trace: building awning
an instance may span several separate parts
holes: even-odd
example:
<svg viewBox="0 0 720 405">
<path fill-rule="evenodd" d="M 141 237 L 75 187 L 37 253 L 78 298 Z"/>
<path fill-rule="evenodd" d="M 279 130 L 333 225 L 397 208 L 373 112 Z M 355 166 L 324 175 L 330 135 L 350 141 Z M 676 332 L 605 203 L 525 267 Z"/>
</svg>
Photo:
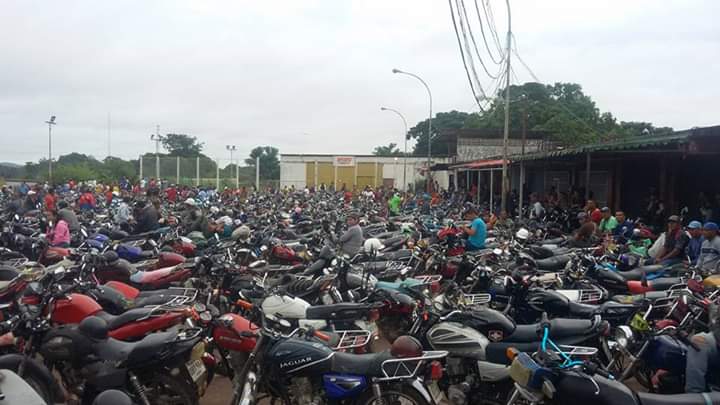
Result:
<svg viewBox="0 0 720 405">
<path fill-rule="evenodd" d="M 503 165 L 504 159 L 485 159 L 471 162 L 467 162 L 450 166 L 450 169 L 465 170 L 472 170 L 487 169 L 499 167 Z"/>
</svg>

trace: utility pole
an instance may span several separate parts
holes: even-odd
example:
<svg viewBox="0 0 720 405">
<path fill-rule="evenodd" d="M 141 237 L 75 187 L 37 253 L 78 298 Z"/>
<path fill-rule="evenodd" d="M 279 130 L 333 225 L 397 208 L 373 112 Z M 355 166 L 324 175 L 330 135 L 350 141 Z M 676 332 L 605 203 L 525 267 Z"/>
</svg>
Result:
<svg viewBox="0 0 720 405">
<path fill-rule="evenodd" d="M 236 149 L 236 145 L 226 145 L 226 149 L 230 152 L 230 167 L 232 167 L 233 161 L 233 153 Z M 238 168 L 236 165 L 236 189 L 239 188 L 239 179 Z"/>
<path fill-rule="evenodd" d="M 521 155 L 524 158 L 525 150 L 526 142 L 527 114 L 527 96 L 523 95 L 522 125 L 522 132 Z M 519 209 L 518 211 L 519 217 L 522 217 L 523 204 L 524 200 L 524 184 L 525 182 L 524 159 L 522 160 L 520 163 L 519 199 L 518 203 Z"/>
<path fill-rule="evenodd" d="M 505 101 L 504 122 L 503 145 L 502 183 L 501 208 L 503 210 L 507 210 L 507 204 L 509 184 L 508 173 L 508 144 L 510 117 L 509 113 L 510 103 L 510 85 L 511 63 L 511 49 L 512 41 L 511 20 L 511 16 L 509 0 L 506 0 L 508 17 L 507 45 L 506 52 L 506 88 Z"/>
<path fill-rule="evenodd" d="M 52 126 L 57 124 L 55 123 L 56 116 L 52 115 L 49 120 L 44 123 L 48 123 L 48 184 L 52 184 Z"/>
<path fill-rule="evenodd" d="M 160 167 L 159 152 L 160 144 L 164 139 L 165 138 L 160 135 L 159 127 L 161 126 L 157 125 L 156 128 L 156 134 L 151 134 L 151 140 L 155 141 L 156 147 L 156 151 L 155 155 L 156 159 L 156 180 L 159 181 L 160 177 Z"/>
</svg>

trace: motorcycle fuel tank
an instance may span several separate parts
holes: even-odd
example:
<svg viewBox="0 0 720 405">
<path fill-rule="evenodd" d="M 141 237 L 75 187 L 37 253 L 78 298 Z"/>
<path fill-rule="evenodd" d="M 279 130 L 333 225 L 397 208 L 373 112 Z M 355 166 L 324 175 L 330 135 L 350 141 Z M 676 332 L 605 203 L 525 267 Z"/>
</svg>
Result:
<svg viewBox="0 0 720 405">
<path fill-rule="evenodd" d="M 259 328 L 248 320 L 241 316 L 233 313 L 223 314 L 219 319 L 220 324 L 213 329 L 213 337 L 220 347 L 233 351 L 250 352 L 254 349 L 256 342 L 256 338 L 252 337 L 244 337 L 240 334 L 244 332 L 256 332 Z"/>
<path fill-rule="evenodd" d="M 66 298 L 57 300 L 54 305 L 51 316 L 51 320 L 56 323 L 63 324 L 78 324 L 85 318 L 93 315 L 102 310 L 102 307 L 93 299 L 85 295 L 72 293 Z"/>
<path fill-rule="evenodd" d="M 444 350 L 449 352 L 449 356 L 465 357 L 480 360 L 485 360 L 485 349 L 490 342 L 486 337 L 477 331 L 458 322 L 442 322 L 433 326 L 427 333 L 427 338 L 431 346 L 436 350 Z"/>
<path fill-rule="evenodd" d="M 329 347 L 322 343 L 293 338 L 277 342 L 268 353 L 268 360 L 279 376 L 319 375 L 331 371 L 332 357 L 334 353 Z"/>
<path fill-rule="evenodd" d="M 306 318 L 306 311 L 310 304 L 304 300 L 300 298 L 283 295 L 273 295 L 268 297 L 263 301 L 262 306 L 263 312 L 266 314 L 271 314 L 283 319 L 302 319 Z"/>
</svg>

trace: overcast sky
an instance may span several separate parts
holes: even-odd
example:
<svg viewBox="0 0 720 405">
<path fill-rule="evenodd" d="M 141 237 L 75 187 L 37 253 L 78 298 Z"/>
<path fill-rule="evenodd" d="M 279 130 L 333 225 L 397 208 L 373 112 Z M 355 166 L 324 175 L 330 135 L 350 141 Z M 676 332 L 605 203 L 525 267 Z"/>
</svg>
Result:
<svg viewBox="0 0 720 405">
<path fill-rule="evenodd" d="M 107 153 L 107 113 L 111 115 L 111 155 L 130 158 L 155 148 L 148 137 L 159 123 L 161 132 L 186 133 L 201 138 L 209 156 L 227 158 L 226 144 L 236 144 L 244 157 L 253 146 L 271 144 L 285 153 L 369 153 L 376 145 L 402 141 L 402 123 L 394 114 L 379 111 L 382 105 L 404 112 L 411 126 L 428 115 L 428 103 L 424 88 L 412 78 L 390 73 L 395 66 L 424 77 L 433 91 L 435 111 L 459 110 L 477 111 L 462 66 L 446 0 L 366 0 L 218 1 L 202 0 L 52 1 L 4 0 L 0 14 L 0 161 L 22 162 L 47 156 L 47 118 L 56 114 L 58 124 L 54 129 L 54 156 L 75 151 L 103 158 Z M 513 26 L 520 54 L 542 82 L 568 81 L 580 83 L 602 110 L 608 110 L 621 120 L 646 120 L 678 129 L 719 124 L 718 101 L 720 90 L 720 0 L 636 0 L 630 1 L 512 0 Z M 504 0 L 490 0 L 501 36 L 506 29 Z M 527 71 L 513 59 L 519 81 L 532 80 Z M 465 0 L 469 12 L 475 8 L 472 0 Z"/>
</svg>

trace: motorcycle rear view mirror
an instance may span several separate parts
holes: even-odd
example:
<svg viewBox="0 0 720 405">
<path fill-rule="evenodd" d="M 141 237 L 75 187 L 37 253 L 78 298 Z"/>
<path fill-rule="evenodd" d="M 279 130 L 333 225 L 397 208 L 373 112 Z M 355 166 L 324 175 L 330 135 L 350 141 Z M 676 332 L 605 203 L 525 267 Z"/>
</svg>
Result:
<svg viewBox="0 0 720 405">
<path fill-rule="evenodd" d="M 87 238 L 88 236 L 88 235 L 87 231 L 83 228 L 81 228 L 81 233 L 84 238 Z"/>
</svg>

